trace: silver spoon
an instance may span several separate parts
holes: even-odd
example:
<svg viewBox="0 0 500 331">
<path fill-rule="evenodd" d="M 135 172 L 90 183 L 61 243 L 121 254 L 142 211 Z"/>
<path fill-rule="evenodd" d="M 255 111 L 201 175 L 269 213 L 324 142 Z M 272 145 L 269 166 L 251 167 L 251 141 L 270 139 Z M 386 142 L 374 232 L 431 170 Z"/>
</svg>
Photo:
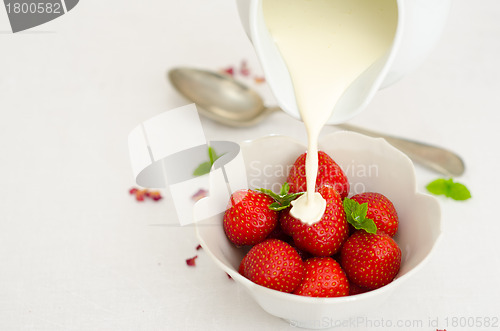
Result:
<svg viewBox="0 0 500 331">
<path fill-rule="evenodd" d="M 278 107 L 266 107 L 261 97 L 253 90 L 229 76 L 208 71 L 190 68 L 176 68 L 169 71 L 168 76 L 171 83 L 182 95 L 199 106 L 198 110 L 205 116 L 220 123 L 235 127 L 248 127 L 258 123 L 271 113 L 282 109 Z M 448 150 L 424 143 L 382 134 L 346 124 L 337 125 L 341 129 L 357 132 L 370 136 L 383 138 L 388 142 L 406 154 L 414 161 L 426 167 L 448 176 L 459 176 L 463 174 L 465 169 L 463 160 L 456 154 Z"/>
</svg>

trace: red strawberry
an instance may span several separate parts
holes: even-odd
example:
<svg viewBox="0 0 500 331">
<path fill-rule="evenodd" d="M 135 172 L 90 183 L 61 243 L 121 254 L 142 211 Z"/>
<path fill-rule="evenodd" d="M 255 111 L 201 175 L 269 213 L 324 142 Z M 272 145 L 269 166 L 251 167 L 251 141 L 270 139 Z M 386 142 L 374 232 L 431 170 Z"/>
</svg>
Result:
<svg viewBox="0 0 500 331">
<path fill-rule="evenodd" d="M 288 293 L 292 293 L 302 280 L 305 270 L 303 262 L 296 250 L 289 244 L 277 239 L 268 239 L 252 247 L 243 260 L 239 268 L 243 273 L 243 275 L 255 283 L 265 287 Z"/>
<path fill-rule="evenodd" d="M 354 283 L 350 282 L 349 285 L 349 295 L 353 295 L 365 293 L 371 291 L 367 289 L 356 285 Z"/>
<path fill-rule="evenodd" d="M 372 219 L 377 227 L 377 232 L 384 232 L 392 238 L 396 233 L 398 228 L 398 216 L 395 208 L 391 201 L 385 196 L 379 193 L 369 192 L 365 192 L 353 196 L 350 198 L 360 204 L 367 203 L 367 207 L 366 218 Z"/>
<path fill-rule="evenodd" d="M 223 218 L 223 224 L 225 232 L 230 241 L 238 246 L 249 245 L 254 245 L 262 241 L 272 232 L 276 225 L 278 220 L 278 212 L 270 209 L 268 206 L 274 202 L 273 198 L 263 193 L 251 190 L 239 190 L 232 194 L 226 211 Z"/>
<path fill-rule="evenodd" d="M 349 183 L 345 174 L 338 164 L 328 155 L 322 151 L 318 151 L 318 172 L 316 180 L 316 189 L 325 185 L 329 185 L 335 188 L 340 194 L 343 199 L 349 194 Z M 307 190 L 306 179 L 305 162 L 307 153 L 304 153 L 298 157 L 290 170 L 287 180 L 290 186 L 290 192 L 303 192 Z"/>
<path fill-rule="evenodd" d="M 280 224 L 280 222 L 277 222 L 277 224 L 273 231 L 265 238 L 268 239 L 278 239 L 283 241 L 289 243 L 293 242 L 293 238 L 287 234 L 285 233 Z"/>
<path fill-rule="evenodd" d="M 310 254 L 310 253 L 300 249 L 297 247 L 296 246 L 292 238 L 292 241 L 290 242 L 288 242 L 291 246 L 295 248 L 297 252 L 303 261 L 304 261 L 310 258 L 315 257 Z"/>
<path fill-rule="evenodd" d="M 349 294 L 349 282 L 344 272 L 339 264 L 333 258 L 327 257 L 317 257 L 315 258 L 311 258 L 305 261 L 305 273 L 304 278 L 300 285 L 295 289 L 294 294 L 313 297 L 334 297 L 345 296 Z"/>
<path fill-rule="evenodd" d="M 290 218 L 284 221 L 288 229 L 292 228 L 292 235 L 295 244 L 298 248 L 308 252 L 315 256 L 330 256 L 336 253 L 347 238 L 349 230 L 344 211 L 341 198 L 339 194 L 333 187 L 327 186 L 321 186 L 318 191 L 326 201 L 326 209 L 321 219 L 316 223 L 309 225 L 298 220 L 289 215 Z"/>
<path fill-rule="evenodd" d="M 241 275 L 245 276 L 246 273 L 245 268 L 246 254 L 241 261 L 239 266 L 238 271 Z"/>
<path fill-rule="evenodd" d="M 287 208 L 280 213 L 279 218 L 279 223 L 282 230 L 286 235 L 293 236 L 293 234 L 298 227 L 300 227 L 301 223 L 300 221 L 296 219 L 291 215 L 290 214 L 290 209 L 292 208 Z"/>
<path fill-rule="evenodd" d="M 396 242 L 390 237 L 384 233 L 376 234 L 368 233 L 363 230 L 359 230 L 349 237 L 342 247 L 341 252 L 341 265 L 351 282 L 356 285 L 368 289 L 375 289 L 386 285 L 392 281 L 398 273 L 401 262 L 401 251 Z"/>
</svg>

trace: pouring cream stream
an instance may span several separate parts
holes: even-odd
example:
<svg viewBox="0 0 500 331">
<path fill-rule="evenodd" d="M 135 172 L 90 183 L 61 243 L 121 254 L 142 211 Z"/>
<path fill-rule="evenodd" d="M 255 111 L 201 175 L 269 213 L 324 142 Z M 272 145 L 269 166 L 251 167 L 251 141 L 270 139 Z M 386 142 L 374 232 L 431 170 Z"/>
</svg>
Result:
<svg viewBox="0 0 500 331">
<path fill-rule="evenodd" d="M 318 141 L 321 129 L 325 125 L 341 96 L 353 81 L 389 50 L 395 35 L 397 24 L 397 0 L 263 0 L 263 12 L 266 25 L 281 54 L 290 74 L 299 111 L 306 128 L 308 140 L 306 168 L 307 192 L 292 203 L 291 215 L 305 223 L 312 224 L 320 220 L 326 207 L 326 202 L 319 193 L 314 191 L 318 169 Z"/>
</svg>

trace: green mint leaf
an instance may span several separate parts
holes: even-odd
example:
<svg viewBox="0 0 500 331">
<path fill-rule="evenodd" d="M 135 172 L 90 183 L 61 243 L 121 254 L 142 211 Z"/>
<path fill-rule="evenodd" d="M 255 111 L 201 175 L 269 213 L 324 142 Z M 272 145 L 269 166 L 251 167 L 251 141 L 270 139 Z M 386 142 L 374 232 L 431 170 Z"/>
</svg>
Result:
<svg viewBox="0 0 500 331">
<path fill-rule="evenodd" d="M 345 198 L 343 201 L 343 205 L 346 215 L 350 215 L 352 211 L 352 210 L 356 208 L 356 201 L 353 200 L 348 198 Z"/>
<path fill-rule="evenodd" d="M 442 195 L 447 193 L 448 191 L 449 183 L 448 185 L 448 180 L 441 178 L 433 181 L 429 183 L 426 187 L 427 190 L 431 193 L 437 195 Z"/>
<path fill-rule="evenodd" d="M 465 185 L 455 182 L 450 188 L 450 189 L 447 196 L 455 200 L 461 200 L 459 201 L 466 200 L 472 197 L 470 192 Z"/>
<path fill-rule="evenodd" d="M 212 165 L 211 164 L 211 163 L 207 161 L 201 164 L 194 170 L 193 175 L 194 176 L 201 176 L 209 173 Z"/>
<path fill-rule="evenodd" d="M 353 217 L 354 215 L 356 218 L 356 220 L 364 220 L 366 217 L 368 209 L 368 205 L 367 203 L 363 203 L 361 204 L 357 203 L 357 205 L 354 211 Z"/>
<path fill-rule="evenodd" d="M 209 161 L 201 163 L 195 170 L 194 169 L 193 176 L 201 176 L 206 174 L 209 173 L 212 166 L 216 160 L 220 158 L 223 154 L 218 156 L 213 148 L 209 146 L 208 149 L 208 153 Z"/>
<path fill-rule="evenodd" d="M 455 200 L 466 200 L 471 198 L 471 194 L 467 187 L 461 183 L 456 182 L 451 178 L 447 179 L 439 178 L 429 183 L 426 188 L 429 192 L 435 195 L 443 195 L 447 197 L 451 198 Z"/>
<path fill-rule="evenodd" d="M 208 147 L 208 154 L 210 163 L 213 165 L 213 163 L 217 160 L 218 156 L 217 156 L 215 151 L 212 147 Z"/>
<path fill-rule="evenodd" d="M 369 218 L 366 218 L 368 207 L 367 203 L 360 204 L 356 201 L 348 198 L 344 198 L 343 205 L 346 216 L 347 221 L 357 229 L 359 230 L 362 229 L 369 233 L 375 234 L 377 231 L 377 227 L 373 220 Z"/>
<path fill-rule="evenodd" d="M 355 226 L 356 229 L 362 229 L 369 233 L 376 234 L 377 232 L 377 227 L 373 220 L 368 218 L 367 218 L 359 225 L 361 226 L 357 227 Z"/>
</svg>

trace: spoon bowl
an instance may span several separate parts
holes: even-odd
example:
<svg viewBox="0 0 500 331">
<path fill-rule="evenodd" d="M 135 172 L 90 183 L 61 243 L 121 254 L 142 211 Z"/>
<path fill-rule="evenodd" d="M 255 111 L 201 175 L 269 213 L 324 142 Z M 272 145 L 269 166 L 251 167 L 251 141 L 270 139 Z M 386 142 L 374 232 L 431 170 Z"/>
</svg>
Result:
<svg viewBox="0 0 500 331">
<path fill-rule="evenodd" d="M 255 125 L 265 117 L 265 113 L 269 112 L 265 106 L 262 99 L 255 91 L 225 75 L 191 68 L 177 68 L 169 71 L 168 75 L 171 83 L 183 96 L 200 106 L 199 111 L 205 116 L 213 120 L 232 126 L 238 127 Z"/>
</svg>

